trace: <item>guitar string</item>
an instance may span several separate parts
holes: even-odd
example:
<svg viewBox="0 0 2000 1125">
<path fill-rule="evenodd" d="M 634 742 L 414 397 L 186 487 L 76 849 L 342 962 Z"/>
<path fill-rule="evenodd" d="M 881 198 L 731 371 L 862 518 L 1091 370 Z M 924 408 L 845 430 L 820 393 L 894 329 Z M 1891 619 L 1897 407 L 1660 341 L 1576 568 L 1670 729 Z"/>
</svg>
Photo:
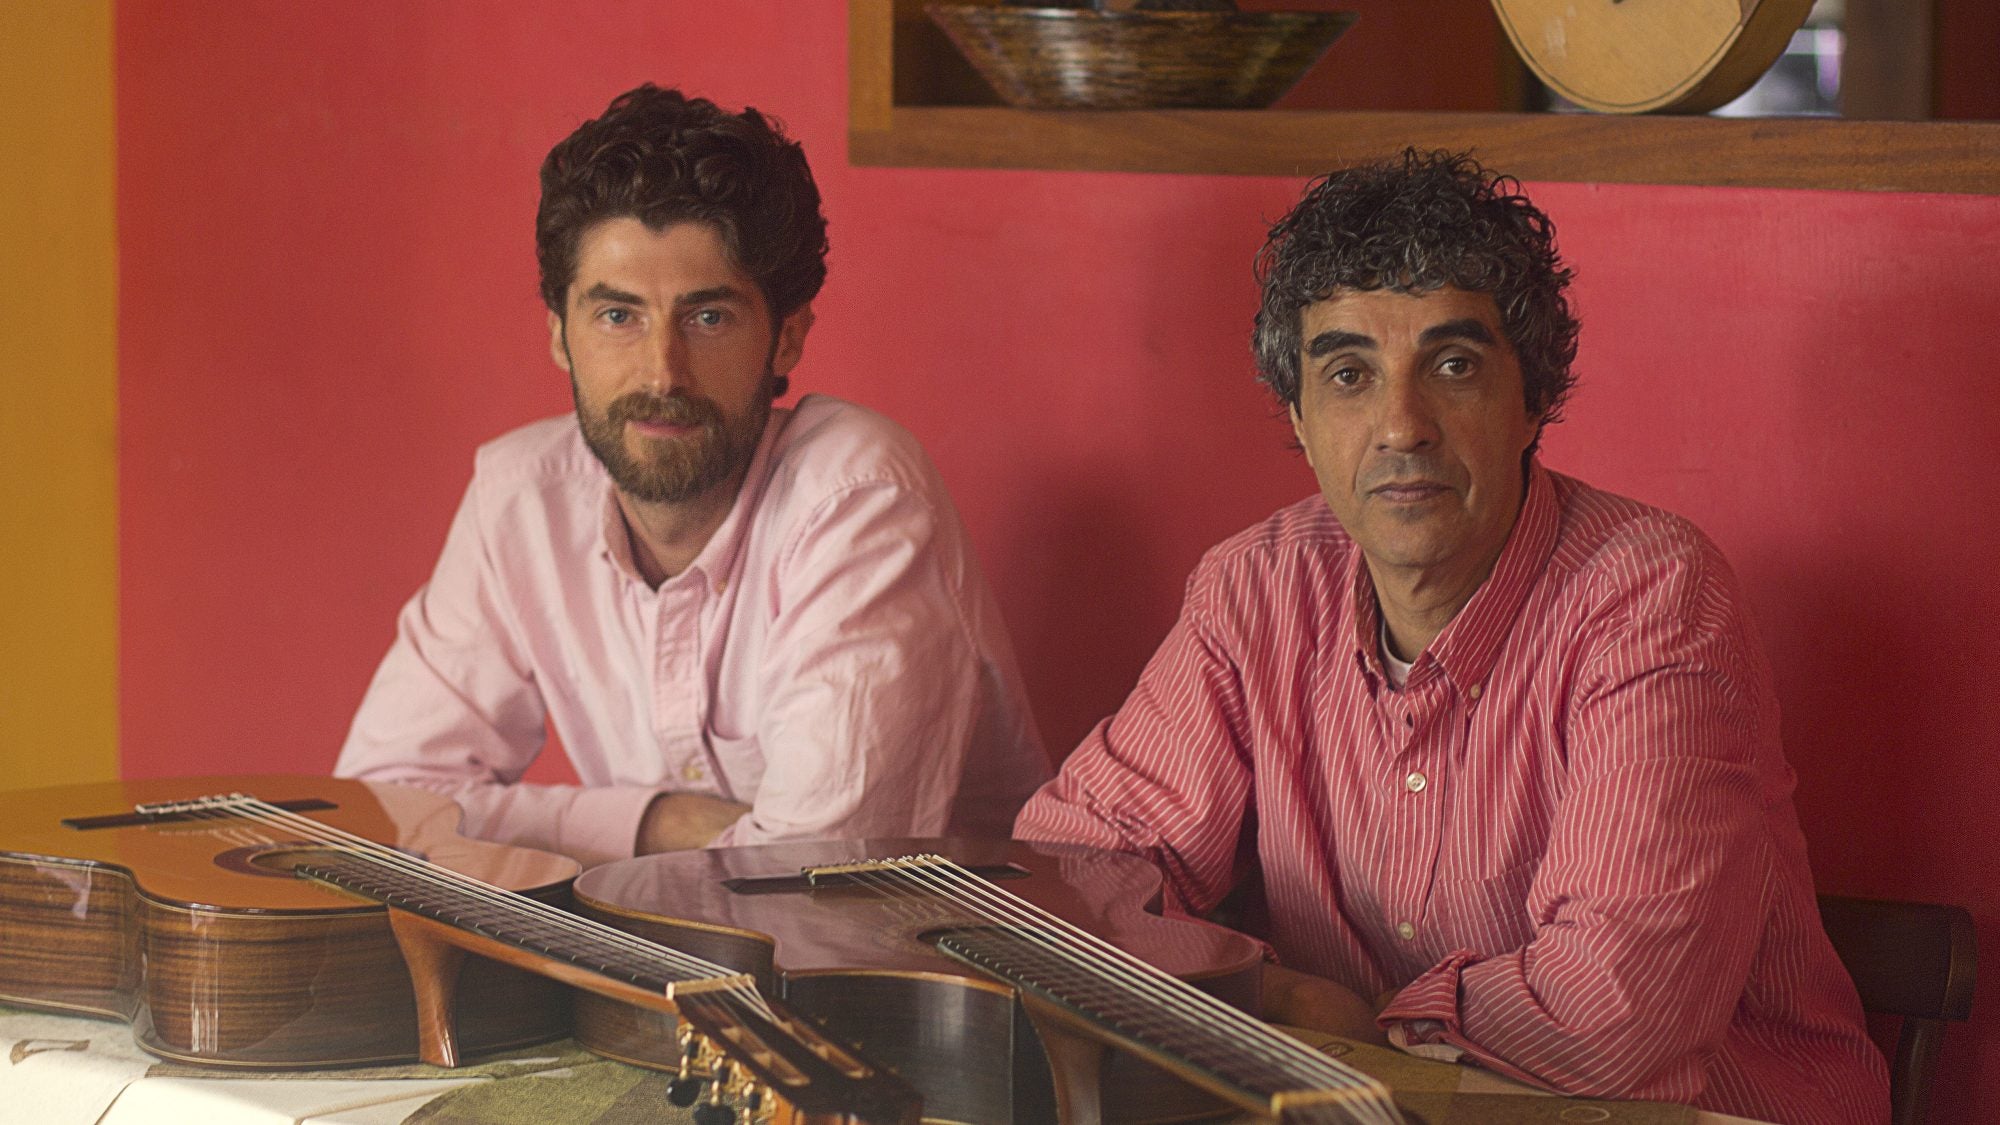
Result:
<svg viewBox="0 0 2000 1125">
<path fill-rule="evenodd" d="M 1366 1106 L 1364 1116 L 1371 1121 L 1398 1121 L 1400 1116 L 1382 1088 L 1371 1079 L 1270 1029 L 1242 1013 L 1191 988 L 1100 939 L 1057 918 L 1048 916 L 1057 927 L 1068 929 L 1174 986 L 1185 989 L 1217 1011 L 1211 1012 L 1249 1036 L 1267 1040 L 1265 1053 L 1253 1061 L 1284 1070 L 1287 1059 L 1317 1073 L 1305 1080 L 1310 1088 L 1335 1092 L 1355 1092 L 1379 1101 Z M 935 904 L 940 898 L 951 899 L 950 894 L 901 886 L 899 881 L 929 881 L 908 871 L 912 860 L 882 860 L 874 876 L 858 871 L 854 878 L 867 884 L 874 892 L 910 903 Z M 1153 992 L 1159 1005 L 1171 1011 L 1178 1005 L 1175 997 L 1164 995 L 1151 978 L 1125 973 L 1126 985 L 1111 984 L 1125 992 Z M 1031 945 L 1039 943 L 1052 957 L 1077 961 L 1070 951 L 1047 941 L 1033 927 L 1016 936 Z M 965 923 L 965 917 L 950 918 L 933 905 L 928 909 L 910 905 L 905 914 L 942 922 Z M 1044 912 L 968 871 L 965 875 L 988 891 L 997 892 L 1003 901 L 1021 902 L 1032 910 Z M 974 913 L 983 913 L 984 921 L 1010 928 L 1003 917 L 992 909 L 973 906 Z M 1180 1030 L 1192 1025 L 1203 1031 L 1190 1014 L 1181 1013 L 1185 1021 Z M 1299 1081 L 1296 1066 L 1287 1080 Z M 1272 1058 L 1281 1053 L 1285 1059 Z"/>
<path fill-rule="evenodd" d="M 1264 1061 L 1281 1070 L 1304 1068 L 1337 1088 L 1353 1088 L 1388 1103 L 1388 1090 L 1374 1079 L 1283 1034 L 1234 1007 L 1165 972 L 1104 939 L 984 879 L 948 858 L 936 857 L 932 869 L 1013 913 L 1058 931 L 1109 961 L 1110 965 L 1084 963 L 1085 970 L 1107 970 L 1130 981 L 1135 976 L 1146 982 L 1150 991 L 1172 997 L 1168 1008 L 1200 1035 L 1210 1031 L 1202 1018 L 1228 1025 L 1253 1042 Z M 1060 957 L 1072 954 L 1058 945 L 1053 951 Z M 1387 1111 L 1396 1116 L 1392 1102 Z"/>
<path fill-rule="evenodd" d="M 1255 1044 L 1247 1049 L 1237 1044 L 1223 1044 L 1224 1052 L 1241 1050 L 1255 1062 L 1274 1067 L 1290 1081 L 1305 1081 L 1309 1088 L 1358 1093 L 1364 1101 L 1345 1107 L 1372 1121 L 1401 1120 L 1385 1088 L 1373 1079 L 1315 1051 L 1087 931 L 941 857 L 924 857 L 922 861 L 896 864 L 903 877 L 970 889 L 989 903 L 982 908 L 997 920 L 1010 920 L 1022 930 L 1017 936 L 1026 943 L 1037 944 L 1050 956 L 1125 993 L 1139 991 L 1151 994 L 1165 1014 L 1181 1019 L 1179 1030 L 1212 1039 L 1214 1030 L 1199 1018 L 1230 1026 Z M 1039 935 L 1054 931 L 1093 949 L 1110 963 L 1092 963 L 1077 956 L 1078 952 Z"/>
<path fill-rule="evenodd" d="M 570 935 L 594 940 L 644 959 L 662 962 L 699 980 L 739 975 L 734 970 L 561 909 L 519 893 L 500 888 L 438 864 L 412 857 L 398 850 L 316 820 L 265 805 L 266 812 L 255 819 L 268 824 L 279 824 L 298 832 L 316 834 L 321 842 L 341 844 L 369 859 L 418 878 L 450 887 L 499 909 L 532 915 L 541 922 Z"/>
<path fill-rule="evenodd" d="M 359 855 L 422 880 L 429 879 L 501 909 L 528 914 L 558 930 L 605 943 L 631 955 L 671 965 L 676 971 L 692 974 L 696 980 L 738 975 L 734 970 L 549 905 L 531 897 L 497 887 L 448 868 L 409 856 L 394 848 L 251 797 L 237 795 L 204 799 L 214 803 L 186 810 L 198 820 L 244 820 L 306 836 L 309 842 L 324 844 Z M 724 990 L 768 1018 L 776 1018 L 765 996 L 750 985 L 734 985 Z M 267 839 L 266 844 L 275 845 L 281 841 Z"/>
<path fill-rule="evenodd" d="M 1253 1062 L 1276 1068 L 1291 1082 L 1304 1082 L 1304 1090 L 1359 1094 L 1359 1098 L 1343 1098 L 1339 1107 L 1351 1123 L 1357 1116 L 1367 1122 L 1394 1122 L 1402 1120 L 1385 1090 L 1371 1080 L 1255 1021 L 1227 1005 L 1195 991 L 1194 995 L 1219 1007 L 1226 1023 L 1232 1024 L 1247 1035 L 1272 1040 L 1282 1055 L 1316 1073 L 1301 1079 L 1297 1067 L 1288 1068 L 1268 1050 L 1261 1056 L 1253 1056 Z M 900 867 L 906 870 L 886 871 L 871 881 L 871 890 L 904 898 L 937 899 L 937 892 L 899 887 L 895 881 L 920 878 L 907 870 L 913 862 L 907 859 L 886 861 L 884 867 Z M 1017 936 L 1026 944 L 1040 943 L 1054 958 L 1076 960 L 1069 951 L 1050 944 L 1031 929 Z M 1156 975 L 1158 970 L 1079 929 L 1078 933 Z M 1212 1037 L 1211 1030 L 1203 1028 L 1184 1013 L 1174 1013 L 1182 1015 L 1185 1021 L 1172 1029 L 1184 1031 L 1192 1024 L 1199 1034 Z M 1011 928 L 988 907 L 985 921 L 1000 922 L 1003 930 Z M 1138 980 L 1138 990 L 1159 994 L 1159 990 L 1143 979 Z M 1176 1005 L 1171 997 L 1162 997 L 1156 1002 L 1171 1012 Z M 991 890 L 1000 890 L 973 873 L 964 874 Z M 1169 984 L 1193 991 L 1190 987 L 1168 976 Z M 1114 983 L 1112 987 L 1128 993 L 1136 989 Z M 1005 891 L 999 891 L 1003 899 L 1022 901 Z M 1233 1045 L 1224 1045 L 1224 1052 L 1235 1049 Z M 1056 924 L 1073 929 L 1058 918 Z M 1128 982 L 1135 979 L 1126 973 Z M 1041 909 L 1025 903 L 1033 910 Z"/>
<path fill-rule="evenodd" d="M 1158 1007 L 1181 1020 L 1181 1028 L 1212 1039 L 1214 1030 L 1201 1022 L 1202 1017 L 1229 1026 L 1258 1043 L 1244 1053 L 1299 1080 L 1301 1069 L 1312 1072 L 1305 1080 L 1313 1087 L 1356 1092 L 1370 1099 L 1357 1106 L 1371 1122 L 1401 1120 L 1380 1083 L 1278 1032 L 1104 940 L 986 880 L 950 860 L 932 856 L 885 861 L 882 875 L 868 881 L 880 891 L 891 893 L 891 877 L 940 888 L 930 893 L 960 902 L 975 913 L 1013 933 L 1020 941 L 1103 981 L 1124 993 L 1138 992 L 1150 995 Z M 1043 935 L 1051 930 L 1094 947 L 1110 964 L 1093 964 Z M 971 888 L 986 904 L 964 896 L 962 888 Z M 1243 1050 L 1241 1046 L 1229 1043 L 1225 1050 Z"/>
<path fill-rule="evenodd" d="M 737 975 L 727 968 L 544 904 L 527 896 L 496 887 L 437 864 L 416 859 L 380 843 L 251 798 L 240 798 L 237 814 L 256 823 L 283 827 L 319 842 L 332 844 L 419 879 L 451 887 L 495 907 L 531 915 L 558 930 L 598 941 L 646 961 L 664 962 L 699 979 Z M 733 1003 L 761 1016 L 779 1031 L 796 1037 L 797 1031 L 773 1009 L 767 997 L 753 987 L 737 984 L 707 995 L 704 1001 L 728 1011 Z M 240 811 L 245 806 L 261 809 L 261 816 Z M 608 966 L 602 966 L 603 975 L 613 976 Z"/>
<path fill-rule="evenodd" d="M 912 905 L 905 915 L 944 924 L 979 921 L 1021 931 L 1015 935 L 1025 944 L 1039 945 L 1052 956 L 1077 961 L 1072 952 L 1042 936 L 1052 925 L 1069 930 L 1144 971 L 1136 974 L 1113 963 L 1112 971 L 1124 977 L 1124 984 L 1112 984 L 1122 992 L 1149 992 L 1164 1009 L 1180 1006 L 1179 993 L 1167 993 L 1158 982 L 1164 980 L 1168 986 L 1194 995 L 1223 1014 L 1226 1021 L 1251 1036 L 1265 1039 L 1294 1061 L 1319 1069 L 1330 1063 L 1336 1073 L 1319 1075 L 1313 1081 L 1352 1085 L 1354 1072 L 1270 1029 L 1241 1012 L 1190 987 L 1105 941 L 1060 919 L 960 867 L 965 878 L 990 898 L 997 895 L 1003 903 L 1018 903 L 1049 918 L 1039 928 L 1010 923 L 998 910 L 968 902 L 977 918 L 950 916 L 933 906 L 928 910 Z M 878 893 L 910 903 L 930 904 L 954 898 L 950 893 L 902 886 L 902 882 L 939 882 L 909 868 L 923 862 L 934 868 L 956 866 L 931 856 L 925 861 L 897 860 L 881 861 L 881 868 L 872 876 L 863 871 L 855 874 Z M 1365 1076 L 1358 1076 L 1363 1084 L 1374 1083 Z"/>
<path fill-rule="evenodd" d="M 644 941 L 615 928 L 573 915 L 531 898 L 501 889 L 447 868 L 409 857 L 394 849 L 314 819 L 300 816 L 242 795 L 209 799 L 216 804 L 187 810 L 200 819 L 220 819 L 235 816 L 272 826 L 284 827 L 330 845 L 339 845 L 418 878 L 457 886 L 462 893 L 535 915 L 556 928 L 603 940 L 645 958 L 670 961 L 680 968 L 707 976 L 734 976 L 728 969 L 663 946 Z M 1233 1008 L 1214 1000 L 1079 928 L 996 887 L 971 872 L 934 856 L 926 859 L 934 871 L 951 866 L 961 882 L 1003 902 L 1010 900 L 1045 916 L 1045 924 L 1099 946 L 1117 959 L 1128 960 L 1149 974 L 1156 974 L 1213 1006 L 1211 1013 L 1259 1038 L 1277 1035 Z M 1374 1081 L 1298 1044 L 1289 1044 L 1296 1049 L 1297 1061 L 1332 1065 L 1331 1080 L 1347 1085 L 1356 1078 L 1371 1085 Z M 1181 1014 L 1193 1022 L 1194 1008 L 1162 994 L 1158 983 L 1125 967 L 1116 971 L 1143 989 L 1161 997 L 1161 1004 L 1189 1009 Z M 1040 944 L 1054 956 L 1068 959 L 1088 973 L 1093 967 L 1056 944 L 1023 934 L 1024 940 Z M 726 990 L 769 1014 L 768 1000 L 754 989 L 738 985 Z M 904 878 L 921 883 L 923 879 L 911 876 L 906 861 L 893 861 Z M 1003 915 L 989 907 L 985 914 L 989 921 L 1009 924 Z M 249 806 L 266 810 L 259 816 L 242 811 Z M 1027 930 L 1022 922 L 1011 924 Z"/>
</svg>

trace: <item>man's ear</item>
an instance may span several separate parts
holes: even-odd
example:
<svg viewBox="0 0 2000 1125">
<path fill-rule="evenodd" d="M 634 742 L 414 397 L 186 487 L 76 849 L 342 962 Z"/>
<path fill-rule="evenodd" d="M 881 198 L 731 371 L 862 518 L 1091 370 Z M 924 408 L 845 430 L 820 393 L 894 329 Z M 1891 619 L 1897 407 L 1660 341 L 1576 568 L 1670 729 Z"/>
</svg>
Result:
<svg viewBox="0 0 2000 1125">
<path fill-rule="evenodd" d="M 553 311 L 549 311 L 548 316 L 551 356 L 556 365 L 567 373 L 573 373 L 564 334 L 565 328 L 564 319 Z"/>
<path fill-rule="evenodd" d="M 805 340 L 815 320 L 812 307 L 809 303 L 795 310 L 786 317 L 779 327 L 770 365 L 773 374 L 780 377 L 788 375 L 802 359 Z"/>
</svg>

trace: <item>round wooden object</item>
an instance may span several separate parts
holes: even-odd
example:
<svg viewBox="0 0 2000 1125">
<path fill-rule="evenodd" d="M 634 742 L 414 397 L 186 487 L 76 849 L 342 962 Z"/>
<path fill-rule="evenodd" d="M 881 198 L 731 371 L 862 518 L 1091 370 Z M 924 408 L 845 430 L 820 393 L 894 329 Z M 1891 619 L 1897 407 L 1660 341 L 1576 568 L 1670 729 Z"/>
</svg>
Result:
<svg viewBox="0 0 2000 1125">
<path fill-rule="evenodd" d="M 1551 89 L 1578 106 L 1605 113 L 1704 112 L 1731 101 L 1750 87 L 1774 62 L 1811 10 L 1810 0 L 1492 0 L 1501 23 L 1522 58 Z"/>
</svg>

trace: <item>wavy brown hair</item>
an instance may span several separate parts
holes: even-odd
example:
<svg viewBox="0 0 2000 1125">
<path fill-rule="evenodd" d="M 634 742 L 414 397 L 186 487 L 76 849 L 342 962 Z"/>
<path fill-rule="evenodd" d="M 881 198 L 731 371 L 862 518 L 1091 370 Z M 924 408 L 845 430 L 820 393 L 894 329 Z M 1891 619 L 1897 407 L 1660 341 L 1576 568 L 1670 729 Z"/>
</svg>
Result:
<svg viewBox="0 0 2000 1125">
<path fill-rule="evenodd" d="M 750 108 L 731 115 L 709 101 L 647 84 L 617 96 L 600 117 L 586 122 L 549 152 L 540 171 L 541 197 L 535 226 L 541 293 L 549 309 L 564 317 L 567 291 L 575 276 L 579 243 L 590 226 L 608 219 L 633 216 L 657 231 L 675 222 L 698 221 L 714 225 L 737 266 L 756 281 L 776 324 L 811 300 L 823 285 L 828 245 L 820 196 L 800 145 L 785 136 L 780 123 Z"/>
<path fill-rule="evenodd" d="M 1557 422 L 1575 380 L 1572 370 L 1579 327 L 1565 294 L 1573 273 L 1557 254 L 1553 223 L 1521 193 L 1519 182 L 1484 168 L 1467 154 L 1406 149 L 1400 159 L 1348 168 L 1313 180 L 1294 209 L 1273 225 L 1255 266 L 1263 297 L 1252 337 L 1259 377 L 1287 409 L 1298 407 L 1303 309 L 1342 290 L 1389 290 L 1420 294 L 1446 286 L 1491 294 L 1521 367 L 1527 410 L 1549 424 Z"/>
</svg>

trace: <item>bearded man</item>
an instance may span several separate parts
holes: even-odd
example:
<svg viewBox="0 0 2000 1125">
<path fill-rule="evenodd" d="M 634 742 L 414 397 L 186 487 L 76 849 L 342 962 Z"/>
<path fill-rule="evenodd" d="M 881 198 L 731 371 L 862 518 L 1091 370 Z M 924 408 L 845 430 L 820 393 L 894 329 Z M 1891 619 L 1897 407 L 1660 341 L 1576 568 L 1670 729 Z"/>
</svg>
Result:
<svg viewBox="0 0 2000 1125">
<path fill-rule="evenodd" d="M 833 837 L 1003 834 L 1016 808 L 1049 772 L 1001 621 L 949 496 L 917 442 L 884 417 L 823 395 L 774 409 L 802 355 L 828 250 L 819 195 L 800 147 L 753 108 L 737 114 L 650 84 L 623 94 L 551 151 L 542 167 L 536 242 L 554 361 L 570 378 L 577 414 L 535 422 L 485 445 L 433 576 L 402 611 L 395 640 L 364 698 L 336 767 L 337 775 L 418 785 L 454 795 L 472 835 L 567 853 L 588 864 L 669 849 Z M 523 784 L 552 727 L 582 785 Z"/>
</svg>

